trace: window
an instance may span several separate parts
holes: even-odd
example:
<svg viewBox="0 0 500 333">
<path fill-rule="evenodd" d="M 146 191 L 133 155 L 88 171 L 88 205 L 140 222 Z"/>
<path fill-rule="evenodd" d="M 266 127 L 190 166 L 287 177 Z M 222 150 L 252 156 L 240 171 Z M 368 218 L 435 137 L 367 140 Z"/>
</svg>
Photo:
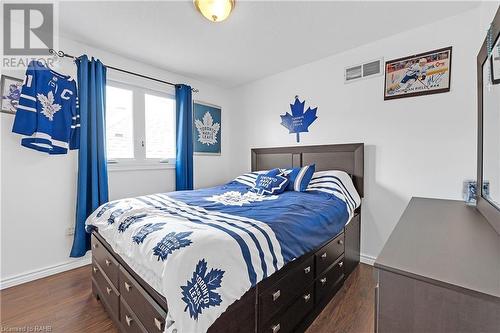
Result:
<svg viewBox="0 0 500 333">
<path fill-rule="evenodd" d="M 107 146 L 108 159 L 134 158 L 133 127 L 133 91 L 110 86 L 108 86 L 106 92 L 106 124 Z"/>
<path fill-rule="evenodd" d="M 168 94 L 144 88 L 111 81 L 107 84 L 106 97 L 106 133 L 108 162 L 118 166 L 130 166 L 128 167 L 159 165 L 159 163 L 169 163 L 174 164 L 176 151 L 175 140 L 175 98 Z"/>
<path fill-rule="evenodd" d="M 146 158 L 158 158 L 162 159 L 167 158 L 174 158 L 176 153 L 175 140 L 175 123 L 171 120 L 175 119 L 175 101 L 172 99 L 153 95 L 145 94 L 145 112 L 146 146 Z"/>
</svg>

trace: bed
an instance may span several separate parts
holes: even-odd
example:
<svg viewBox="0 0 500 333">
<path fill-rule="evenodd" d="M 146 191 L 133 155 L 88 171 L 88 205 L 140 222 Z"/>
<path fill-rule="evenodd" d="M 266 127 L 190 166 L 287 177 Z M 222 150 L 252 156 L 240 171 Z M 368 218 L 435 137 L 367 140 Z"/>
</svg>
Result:
<svg viewBox="0 0 500 333">
<path fill-rule="evenodd" d="M 115 201 L 102 206 L 89 217 L 86 224 L 92 232 L 92 293 L 99 299 L 122 332 L 281 332 L 304 331 L 340 288 L 359 262 L 361 198 L 363 194 L 363 144 L 331 145 L 251 149 L 252 172 L 223 185 L 208 189 L 152 195 Z M 296 167 L 315 164 L 317 172 L 306 192 L 287 191 L 279 195 L 257 196 L 249 191 L 260 170 Z M 325 170 L 343 171 L 333 175 Z"/>
</svg>

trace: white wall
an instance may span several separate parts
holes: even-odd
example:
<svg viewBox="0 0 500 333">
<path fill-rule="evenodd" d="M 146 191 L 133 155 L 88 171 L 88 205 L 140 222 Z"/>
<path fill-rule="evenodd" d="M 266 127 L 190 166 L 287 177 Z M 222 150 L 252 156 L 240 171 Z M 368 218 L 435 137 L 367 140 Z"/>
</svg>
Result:
<svg viewBox="0 0 500 333">
<path fill-rule="evenodd" d="M 234 160 L 242 161 L 234 167 L 247 170 L 250 163 L 248 151 L 251 147 L 263 147 L 295 145 L 295 135 L 290 135 L 286 129 L 280 125 L 280 115 L 290 111 L 289 106 L 296 94 L 306 101 L 306 106 L 318 107 L 318 118 L 310 128 L 310 133 L 301 134 L 301 145 L 365 142 L 365 195 L 362 213 L 362 254 L 367 258 L 376 257 L 397 222 L 409 200 L 413 196 L 461 199 L 462 180 L 476 178 L 476 55 L 482 42 L 479 38 L 479 9 L 475 10 L 362 46 L 264 79 L 239 88 L 237 92 L 241 114 L 241 122 L 246 124 L 240 156 Z M 451 91 L 447 93 L 387 101 L 383 101 L 383 76 L 348 84 L 343 83 L 344 67 L 383 57 L 388 60 L 444 47 L 453 46 Z"/>
<path fill-rule="evenodd" d="M 11 132 L 14 116 L 1 113 L 0 117 L 1 205 L 1 256 L 0 277 L 3 287 L 36 276 L 85 263 L 68 258 L 73 238 L 65 234 L 68 227 L 74 225 L 76 189 L 77 161 L 77 151 L 61 156 L 51 156 L 21 147 L 19 136 Z M 222 155 L 217 157 L 211 156 L 195 156 L 195 187 L 213 186 L 229 180 L 233 175 L 231 171 L 231 150 L 235 149 L 234 138 L 237 130 L 233 125 L 236 120 L 231 104 L 231 96 L 228 91 L 208 84 L 170 73 L 125 58 L 65 39 L 60 39 L 60 48 L 66 52 L 75 55 L 85 54 L 100 58 L 103 63 L 174 82 L 186 83 L 200 90 L 198 94 L 193 94 L 193 99 L 201 100 L 222 107 Z M 145 194 L 172 191 L 175 186 L 175 178 L 174 169 L 159 169 L 155 170 L 109 171 L 110 198 L 114 199 Z M 123 77 L 109 69 L 108 79 L 123 79 L 140 84 L 151 84 L 151 82 L 130 76 Z M 74 75 L 77 69 L 70 59 L 62 60 L 60 71 Z M 24 71 L 3 73 L 11 76 L 24 77 Z M 46 269 L 50 270 L 28 275 L 31 273 Z M 167 86 L 161 86 L 164 90 L 173 89 Z"/>
<path fill-rule="evenodd" d="M 61 40 L 61 49 L 76 56 L 84 53 L 98 57 L 105 63 L 176 82 L 185 82 L 201 90 L 194 98 L 222 106 L 223 152 L 221 157 L 195 156 L 195 187 L 203 187 L 222 183 L 250 168 L 249 149 L 253 147 L 296 145 L 294 138 L 280 124 L 279 115 L 289 111 L 289 104 L 297 94 L 312 106 L 318 106 L 318 119 L 310 128 L 311 133 L 301 134 L 301 144 L 325 144 L 351 142 L 365 142 L 365 198 L 363 203 L 362 252 L 366 257 L 376 257 L 411 196 L 424 196 L 460 199 L 463 178 L 475 179 L 476 135 L 475 58 L 497 5 L 487 2 L 476 10 L 382 40 L 281 73 L 230 91 L 163 71 L 129 59 L 68 40 Z M 20 281 L 30 272 L 58 266 L 69 267 L 75 262 L 68 258 L 72 238 L 65 235 L 66 228 L 74 224 L 77 163 L 75 152 L 62 156 L 49 156 L 20 147 L 18 136 L 11 133 L 13 116 L 0 114 L 0 214 L 1 254 L 0 277 L 3 286 Z M 387 60 L 450 45 L 453 46 L 452 83 L 450 93 L 387 101 L 383 101 L 383 76 L 347 85 L 343 83 L 344 66 L 383 57 Z M 174 173 L 170 170 L 110 172 L 110 195 L 112 199 L 156 192 L 169 191 L 174 188 Z M 74 66 L 66 60 L 63 70 L 67 72 Z M 4 73 L 20 76 L 24 73 Z"/>
</svg>

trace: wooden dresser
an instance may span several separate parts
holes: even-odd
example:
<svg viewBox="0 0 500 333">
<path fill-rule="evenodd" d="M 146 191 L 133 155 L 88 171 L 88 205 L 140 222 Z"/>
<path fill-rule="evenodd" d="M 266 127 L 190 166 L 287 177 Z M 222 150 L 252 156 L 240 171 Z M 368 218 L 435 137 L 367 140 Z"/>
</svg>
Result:
<svg viewBox="0 0 500 333">
<path fill-rule="evenodd" d="M 412 198 L 401 218 L 375 262 L 377 284 L 375 305 L 376 317 L 375 329 L 377 333 L 466 332 L 500 332 L 500 237 L 492 227 L 474 207 L 470 207 L 459 201 L 419 198 Z"/>
</svg>

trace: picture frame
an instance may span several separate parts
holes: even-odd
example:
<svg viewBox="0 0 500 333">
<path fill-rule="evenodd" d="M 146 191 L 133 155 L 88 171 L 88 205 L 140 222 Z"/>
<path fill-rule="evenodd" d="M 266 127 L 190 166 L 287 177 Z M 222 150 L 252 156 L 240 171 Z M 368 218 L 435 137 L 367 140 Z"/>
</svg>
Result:
<svg viewBox="0 0 500 333">
<path fill-rule="evenodd" d="M 193 151 L 195 155 L 204 155 L 221 156 L 222 120 L 221 107 L 212 104 L 199 101 L 193 101 Z"/>
<path fill-rule="evenodd" d="M 15 114 L 21 93 L 22 86 L 23 84 L 23 80 L 18 78 L 5 75 L 2 74 L 0 81 L 1 105 L 0 111 L 4 113 Z"/>
<path fill-rule="evenodd" d="M 442 48 L 388 61 L 385 64 L 384 95 L 384 100 L 387 100 L 449 92 L 450 91 L 452 58 L 452 46 L 444 48 Z"/>
<path fill-rule="evenodd" d="M 490 55 L 489 54 L 490 61 L 491 81 L 493 85 L 500 84 L 500 35 L 499 35 L 496 40 L 492 49 L 492 51 Z"/>
</svg>

